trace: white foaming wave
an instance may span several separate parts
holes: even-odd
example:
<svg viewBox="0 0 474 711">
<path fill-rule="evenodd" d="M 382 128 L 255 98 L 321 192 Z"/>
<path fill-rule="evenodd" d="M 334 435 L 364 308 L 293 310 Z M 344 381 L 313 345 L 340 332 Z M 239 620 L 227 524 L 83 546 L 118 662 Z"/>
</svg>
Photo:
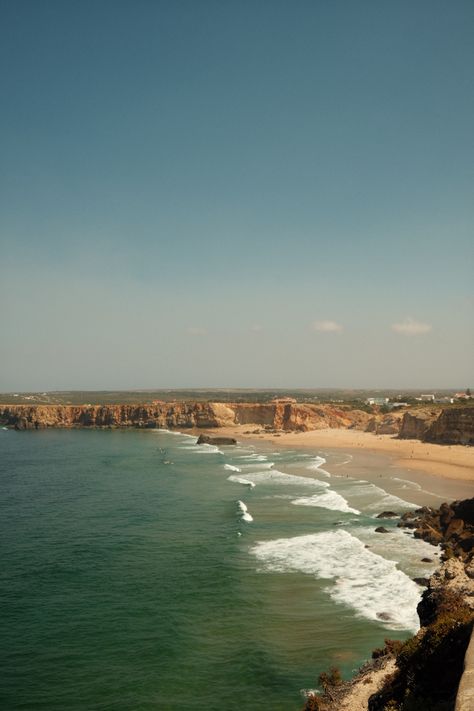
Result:
<svg viewBox="0 0 474 711">
<path fill-rule="evenodd" d="M 242 469 L 263 470 L 272 469 L 276 463 L 272 462 L 254 462 L 256 463 L 246 464 L 242 464 L 241 467 Z"/>
<path fill-rule="evenodd" d="M 275 469 L 259 471 L 245 473 L 246 477 L 247 477 L 257 484 L 271 483 L 271 484 L 294 485 L 321 488 L 329 487 L 329 483 L 310 477 L 304 477 L 285 473 Z"/>
<path fill-rule="evenodd" d="M 419 625 L 416 610 L 420 597 L 420 589 L 410 578 L 397 568 L 395 563 L 365 548 L 362 542 L 344 530 L 332 531 L 258 543 L 250 549 L 266 570 L 280 572 L 299 572 L 334 581 L 326 590 L 334 600 L 352 607 L 358 615 L 380 623 L 390 629 L 417 631 Z"/>
<path fill-rule="evenodd" d="M 410 489 L 415 490 L 421 493 L 424 493 L 439 499 L 443 499 L 446 497 L 424 489 L 420 485 L 413 481 L 395 477 L 391 477 L 395 481 L 404 482 L 404 485 L 400 488 L 405 489 Z"/>
<path fill-rule="evenodd" d="M 403 571 L 411 577 L 423 575 L 430 575 L 436 568 L 438 564 L 438 559 L 441 551 L 439 545 L 435 547 L 421 539 L 416 539 L 412 536 L 406 535 L 406 531 L 397 527 L 391 528 L 389 534 L 381 535 L 374 532 L 374 527 L 359 527 L 351 533 L 365 544 L 369 544 L 372 551 L 388 557 L 400 565 Z M 431 562 L 422 564 L 422 558 L 429 558 Z"/>
<path fill-rule="evenodd" d="M 415 482 L 401 478 L 395 477 L 390 477 L 394 480 L 392 481 L 397 481 L 402 483 L 405 485 L 401 488 L 409 488 L 414 489 L 419 491 L 421 490 L 421 486 Z"/>
<path fill-rule="evenodd" d="M 196 443 L 198 438 L 194 435 L 190 435 L 183 433 L 179 431 L 166 429 L 164 428 L 158 428 L 151 431 L 155 433 L 155 434 L 159 434 L 164 433 L 182 437 L 194 439 Z"/>
<path fill-rule="evenodd" d="M 317 494 L 307 497 L 302 497 L 292 500 L 292 504 L 297 505 L 318 507 L 348 513 L 353 513 L 359 515 L 360 511 L 349 506 L 345 498 L 333 490 L 329 490 L 321 494 Z"/>
<path fill-rule="evenodd" d="M 223 453 L 217 446 L 209 444 L 205 444 L 196 445 L 195 449 L 196 453 L 207 454 L 219 454 L 223 455 Z"/>
<path fill-rule="evenodd" d="M 324 457 L 316 456 L 311 463 L 306 466 L 307 470 L 319 471 L 327 477 L 331 477 L 331 474 L 325 470 L 321 468 L 323 464 L 325 464 L 327 460 Z"/>
<path fill-rule="evenodd" d="M 232 481 L 240 484 L 250 486 L 248 487 L 253 488 L 255 487 L 255 483 L 249 480 L 233 475 L 232 475 L 228 477 L 228 481 Z"/>
<path fill-rule="evenodd" d="M 370 482 L 363 480 L 355 481 L 359 486 L 351 487 L 351 497 L 358 497 L 377 496 L 376 500 L 369 502 L 363 506 L 364 510 L 371 511 L 378 511 L 382 508 L 401 508 L 407 510 L 419 508 L 418 506 L 395 495 L 390 494 L 383 489 Z"/>
<path fill-rule="evenodd" d="M 225 464 L 224 465 L 224 469 L 231 471 L 239 472 L 242 470 L 237 467 L 227 463 Z"/>
<path fill-rule="evenodd" d="M 394 507 L 403 508 L 409 510 L 413 510 L 419 507 L 417 504 L 414 504 L 394 495 L 385 492 L 385 494 L 382 499 L 367 507 L 370 510 L 378 511 L 381 507 L 386 508 L 396 508 Z"/>
<path fill-rule="evenodd" d="M 241 459 L 257 461 L 267 461 L 268 457 L 266 455 L 258 454 L 254 454 L 256 453 L 249 455 L 243 455 L 239 457 Z"/>
<path fill-rule="evenodd" d="M 351 462 L 353 458 L 353 455 L 347 454 L 347 459 L 335 465 L 339 467 L 347 464 Z"/>
<path fill-rule="evenodd" d="M 248 509 L 244 502 L 240 500 L 238 500 L 238 506 L 240 510 L 242 520 L 246 521 L 247 522 L 252 522 L 253 518 L 248 511 Z"/>
</svg>

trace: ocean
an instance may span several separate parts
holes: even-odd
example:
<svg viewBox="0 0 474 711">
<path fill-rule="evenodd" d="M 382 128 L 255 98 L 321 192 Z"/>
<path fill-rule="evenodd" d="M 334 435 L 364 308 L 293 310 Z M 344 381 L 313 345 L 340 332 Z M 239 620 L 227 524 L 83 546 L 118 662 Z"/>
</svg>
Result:
<svg viewBox="0 0 474 711">
<path fill-rule="evenodd" d="M 223 447 L 196 444 L 196 437 L 156 430 L 49 430 L 22 432 L 0 430 L 0 529 L 2 550 L 0 580 L 2 619 L 0 708 L 50 711 L 101 710 L 194 710 L 297 711 L 303 707 L 305 690 L 316 687 L 319 673 L 335 665 L 348 678 L 387 637 L 405 639 L 417 629 L 416 606 L 422 590 L 411 578 L 429 575 L 437 564 L 438 550 L 396 527 L 396 521 L 375 519 L 382 510 L 408 511 L 419 488 L 404 472 L 386 470 L 381 457 L 379 478 L 364 478 L 364 466 L 343 451 L 306 452 L 253 444 Z M 374 533 L 381 524 L 391 533 Z"/>
</svg>

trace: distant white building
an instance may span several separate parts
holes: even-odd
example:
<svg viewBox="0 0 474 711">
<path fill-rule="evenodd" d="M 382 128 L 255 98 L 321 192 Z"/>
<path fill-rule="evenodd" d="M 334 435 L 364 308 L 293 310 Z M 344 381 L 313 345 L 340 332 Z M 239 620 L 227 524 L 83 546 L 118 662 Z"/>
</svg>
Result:
<svg viewBox="0 0 474 711">
<path fill-rule="evenodd" d="M 384 398 L 370 397 L 372 398 L 368 398 L 365 400 L 365 404 L 370 405 L 384 405 L 388 403 L 389 402 L 389 398 Z"/>
<path fill-rule="evenodd" d="M 435 400 L 435 395 L 433 394 L 421 394 L 419 398 L 416 398 L 417 400 L 429 402 L 434 402 Z"/>
</svg>

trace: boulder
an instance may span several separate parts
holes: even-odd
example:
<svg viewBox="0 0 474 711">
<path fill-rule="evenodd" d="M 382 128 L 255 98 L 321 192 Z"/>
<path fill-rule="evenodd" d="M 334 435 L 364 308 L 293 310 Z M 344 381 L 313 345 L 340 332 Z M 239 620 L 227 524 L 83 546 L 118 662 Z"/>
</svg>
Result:
<svg viewBox="0 0 474 711">
<path fill-rule="evenodd" d="M 457 518 L 453 518 L 447 527 L 445 535 L 448 539 L 454 535 L 458 535 L 463 532 L 464 526 L 464 520 Z"/>
<path fill-rule="evenodd" d="M 429 578 L 423 577 L 416 577 L 412 580 L 417 584 L 424 587 L 428 587 L 429 583 Z"/>
<path fill-rule="evenodd" d="M 385 528 L 382 526 L 375 528 L 375 532 L 380 533 L 389 533 L 389 531 Z"/>
<path fill-rule="evenodd" d="M 223 445 L 236 445 L 238 441 L 234 438 L 230 437 L 213 437 L 206 435 L 200 435 L 197 441 L 197 444 Z"/>
<path fill-rule="evenodd" d="M 377 515 L 376 518 L 380 519 L 385 518 L 398 518 L 399 516 L 400 515 L 396 513 L 391 511 L 383 511 L 383 512 Z"/>
</svg>

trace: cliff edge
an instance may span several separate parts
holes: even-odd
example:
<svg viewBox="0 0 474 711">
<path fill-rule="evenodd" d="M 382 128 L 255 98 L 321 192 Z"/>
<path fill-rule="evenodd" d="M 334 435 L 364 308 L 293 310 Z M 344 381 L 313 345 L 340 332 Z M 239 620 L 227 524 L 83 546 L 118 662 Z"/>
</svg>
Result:
<svg viewBox="0 0 474 711">
<path fill-rule="evenodd" d="M 0 424 L 18 429 L 39 429 L 47 427 L 69 428 L 76 427 L 127 427 L 150 428 L 205 428 L 210 429 L 241 424 L 249 424 L 282 431 L 305 431 L 326 428 L 351 428 L 365 429 L 371 417 L 366 413 L 356 409 L 344 409 L 329 405 L 309 405 L 280 402 L 265 404 L 244 403 L 182 402 L 158 402 L 153 404 L 133 405 L 112 405 L 108 406 L 90 405 L 77 406 L 69 405 L 0 405 Z"/>
<path fill-rule="evenodd" d="M 421 626 L 419 632 L 405 642 L 385 640 L 385 647 L 373 651 L 373 661 L 366 664 L 354 679 L 344 683 L 333 669 L 330 674 L 324 673 L 319 677 L 325 693 L 310 695 L 303 711 L 472 711 L 474 696 L 474 636 L 472 631 L 474 622 L 474 498 L 450 504 L 443 504 L 439 509 L 423 508 L 416 511 L 411 523 L 407 517 L 403 523 L 434 545 L 442 545 L 444 562 L 430 578 L 417 609 Z"/>
</svg>

